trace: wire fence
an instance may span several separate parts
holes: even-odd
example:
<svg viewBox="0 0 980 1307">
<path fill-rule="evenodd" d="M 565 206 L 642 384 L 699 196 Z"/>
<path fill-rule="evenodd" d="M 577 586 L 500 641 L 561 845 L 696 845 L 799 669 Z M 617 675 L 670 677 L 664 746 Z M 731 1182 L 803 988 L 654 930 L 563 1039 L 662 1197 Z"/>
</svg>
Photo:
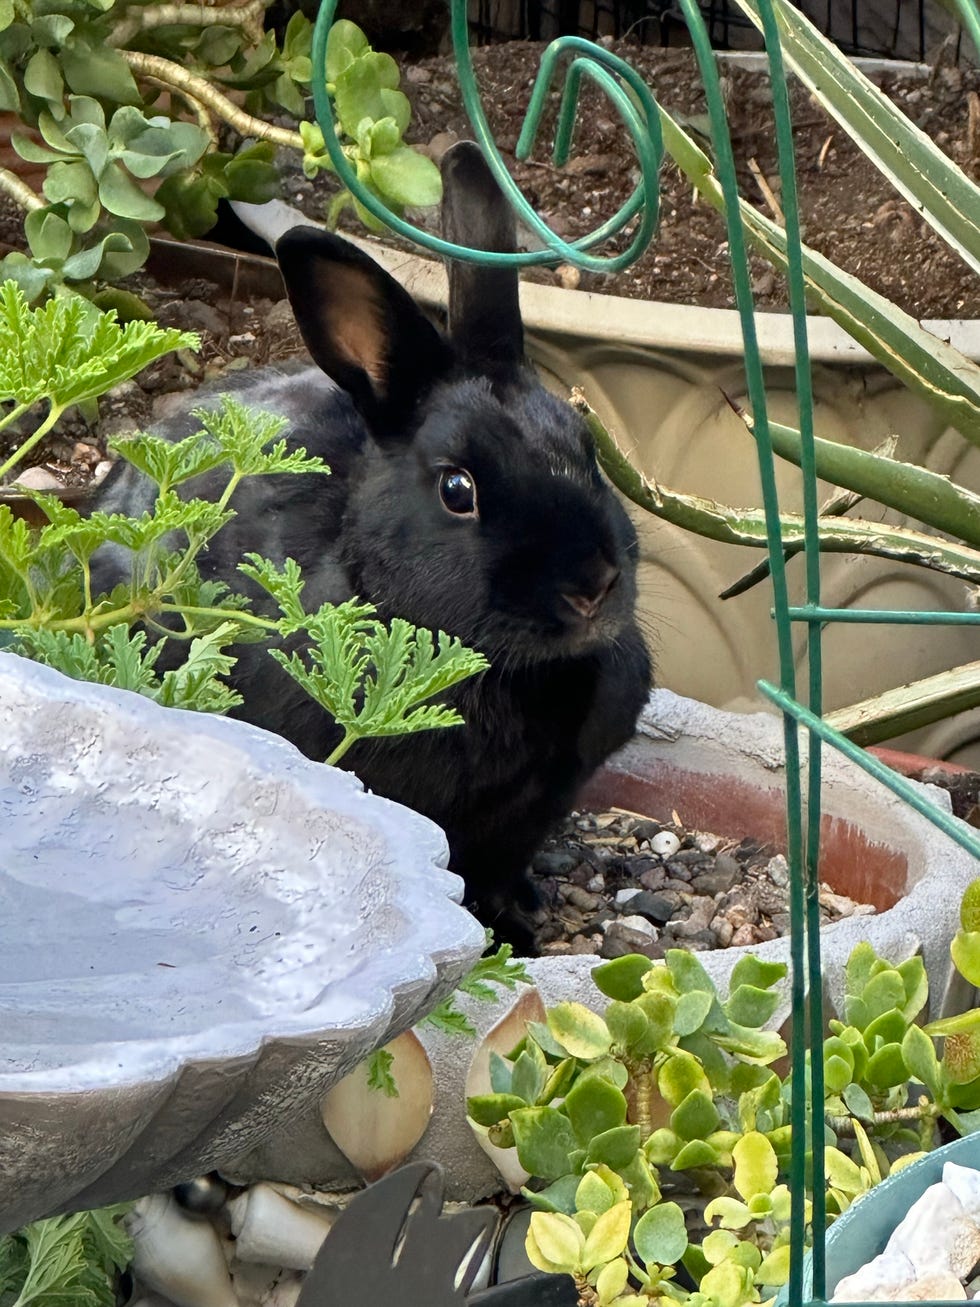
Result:
<svg viewBox="0 0 980 1307">
<path fill-rule="evenodd" d="M 537 41 L 572 35 L 592 40 L 628 37 L 640 44 L 666 47 L 690 44 L 689 29 L 679 5 L 671 0 L 470 0 L 469 15 L 472 38 L 478 43 L 517 39 Z M 939 57 L 953 61 L 970 57 L 970 48 L 962 41 L 955 18 L 935 0 L 810 0 L 797 6 L 840 48 L 851 55 L 924 61 Z M 698 6 L 713 48 L 727 50 L 762 50 L 762 42 L 754 26 L 726 0 L 711 0 Z"/>
</svg>

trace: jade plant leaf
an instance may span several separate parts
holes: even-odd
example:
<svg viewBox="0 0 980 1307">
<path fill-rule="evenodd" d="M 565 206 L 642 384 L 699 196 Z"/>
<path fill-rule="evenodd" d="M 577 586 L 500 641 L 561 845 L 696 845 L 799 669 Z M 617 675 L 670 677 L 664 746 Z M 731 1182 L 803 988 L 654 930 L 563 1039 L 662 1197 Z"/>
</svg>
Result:
<svg viewBox="0 0 980 1307">
<path fill-rule="evenodd" d="M 683 1212 L 677 1203 L 662 1202 L 641 1216 L 635 1227 L 633 1237 L 637 1253 L 642 1261 L 648 1266 L 653 1264 L 670 1265 L 680 1261 L 687 1249 L 688 1239 Z"/>
<path fill-rule="evenodd" d="M 599 990 L 608 998 L 624 1003 L 629 1003 L 644 993 L 643 978 L 653 965 L 650 960 L 642 955 L 632 954 L 603 963 L 594 968 L 591 974 L 594 982 Z"/>
<path fill-rule="evenodd" d="M 577 1083 L 566 1096 L 564 1107 L 579 1143 L 585 1146 L 598 1135 L 622 1126 L 626 1122 L 627 1108 L 626 1099 L 622 1092 L 613 1085 L 595 1076 Z"/>
<path fill-rule="evenodd" d="M 629 1238 L 632 1210 L 631 1202 L 627 1200 L 616 1204 L 598 1217 L 586 1240 L 582 1258 L 582 1268 L 588 1271 L 621 1255 L 626 1247 Z"/>
<path fill-rule="evenodd" d="M 589 1141 L 586 1156 L 587 1164 L 602 1163 L 614 1170 L 620 1171 L 629 1166 L 635 1157 L 640 1144 L 640 1127 L 635 1125 L 622 1125 L 608 1130 L 596 1135 Z"/>
<path fill-rule="evenodd" d="M 580 1003 L 563 1002 L 548 1011 L 547 1021 L 550 1031 L 568 1054 L 574 1057 L 589 1059 L 601 1056 L 609 1051 L 613 1040 L 603 1019 Z"/>
<path fill-rule="evenodd" d="M 519 1159 L 526 1172 L 546 1180 L 555 1180 L 571 1171 L 570 1155 L 576 1147 L 576 1137 L 567 1116 L 556 1109 L 548 1106 L 513 1109 L 510 1118 Z"/>
<path fill-rule="evenodd" d="M 511 1111 L 527 1107 L 527 1100 L 514 1094 L 504 1093 L 493 1094 L 470 1097 L 467 1101 L 467 1114 L 479 1125 L 488 1127 L 496 1124 L 506 1118 Z"/>
<path fill-rule="evenodd" d="M 710 1093 L 699 1089 L 693 1089 L 673 1111 L 670 1118 L 670 1128 L 684 1141 L 702 1140 L 713 1132 L 719 1124 L 720 1118 Z"/>
<path fill-rule="evenodd" d="M 778 1164 L 775 1152 L 769 1140 L 759 1132 L 753 1130 L 742 1137 L 732 1150 L 734 1165 L 733 1185 L 742 1198 L 748 1200 L 754 1195 L 770 1193 L 776 1183 L 778 1172 Z"/>
</svg>

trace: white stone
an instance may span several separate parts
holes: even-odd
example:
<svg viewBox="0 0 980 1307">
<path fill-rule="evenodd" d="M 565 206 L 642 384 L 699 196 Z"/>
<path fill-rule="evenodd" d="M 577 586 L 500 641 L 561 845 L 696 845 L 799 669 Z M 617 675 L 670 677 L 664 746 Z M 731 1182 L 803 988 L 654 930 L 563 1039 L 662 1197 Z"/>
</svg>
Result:
<svg viewBox="0 0 980 1307">
<path fill-rule="evenodd" d="M 650 845 L 652 851 L 662 857 L 668 858 L 679 850 L 681 842 L 677 835 L 670 831 L 661 831 L 651 838 Z"/>
<path fill-rule="evenodd" d="M 55 491 L 62 489 L 62 483 L 59 478 L 45 468 L 39 466 L 35 466 L 24 469 L 18 476 L 13 485 L 44 492 Z"/>
<path fill-rule="evenodd" d="M 621 908 L 627 904 L 642 891 L 634 887 L 617 890 L 614 896 L 614 905 Z"/>
<path fill-rule="evenodd" d="M 645 917 L 638 915 L 628 915 L 618 919 L 620 925 L 627 927 L 652 940 L 659 938 L 657 928 Z"/>
<path fill-rule="evenodd" d="M 946 1162 L 943 1168 L 942 1182 L 957 1198 L 964 1209 L 976 1223 L 980 1225 L 980 1171 L 951 1162 Z"/>
</svg>

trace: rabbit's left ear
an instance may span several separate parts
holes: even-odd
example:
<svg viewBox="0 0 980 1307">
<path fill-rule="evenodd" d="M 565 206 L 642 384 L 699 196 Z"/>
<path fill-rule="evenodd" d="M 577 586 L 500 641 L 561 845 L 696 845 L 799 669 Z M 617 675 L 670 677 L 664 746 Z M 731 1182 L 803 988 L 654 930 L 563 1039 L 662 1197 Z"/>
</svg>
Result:
<svg viewBox="0 0 980 1307">
<path fill-rule="evenodd" d="M 375 262 L 351 243 L 316 228 L 302 226 L 286 231 L 276 244 L 276 256 L 299 329 L 316 365 L 349 394 L 375 435 L 393 435 L 405 429 L 418 402 L 453 364 L 451 348 L 406 291 Z"/>
<path fill-rule="evenodd" d="M 463 363 L 487 372 L 511 371 L 521 365 L 524 358 L 523 326 L 520 316 L 517 267 L 494 267 L 449 259 L 449 338 Z M 513 210 L 501 191 L 476 143 L 465 141 L 454 145 L 443 157 L 441 168 L 443 180 L 442 230 L 445 240 L 487 251 L 510 253 L 516 250 L 516 225 Z"/>
</svg>

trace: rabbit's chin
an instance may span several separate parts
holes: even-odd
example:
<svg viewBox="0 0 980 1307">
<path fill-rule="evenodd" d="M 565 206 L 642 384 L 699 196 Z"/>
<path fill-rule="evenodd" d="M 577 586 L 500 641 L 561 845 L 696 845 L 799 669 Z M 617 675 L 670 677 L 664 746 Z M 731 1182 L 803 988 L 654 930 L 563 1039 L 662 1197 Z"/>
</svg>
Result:
<svg viewBox="0 0 980 1307">
<path fill-rule="evenodd" d="M 600 618 L 595 620 L 549 626 L 513 623 L 493 631 L 487 638 L 471 642 L 489 659 L 491 666 L 505 661 L 511 665 L 531 666 L 592 656 L 615 645 L 620 636 L 624 634 L 627 623 Z"/>
</svg>

